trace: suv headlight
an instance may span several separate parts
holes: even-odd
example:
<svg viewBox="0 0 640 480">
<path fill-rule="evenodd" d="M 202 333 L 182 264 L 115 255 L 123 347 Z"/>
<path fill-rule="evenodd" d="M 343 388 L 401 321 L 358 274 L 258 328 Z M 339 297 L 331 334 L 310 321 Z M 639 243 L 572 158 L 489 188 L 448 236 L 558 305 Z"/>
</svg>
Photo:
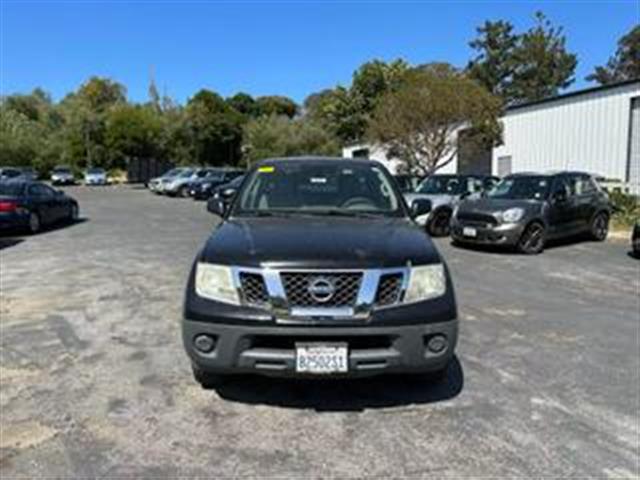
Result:
<svg viewBox="0 0 640 480">
<path fill-rule="evenodd" d="M 506 223 L 512 223 L 517 222 L 523 217 L 524 213 L 524 209 L 520 208 L 512 208 L 507 210 L 502 213 L 502 220 Z"/>
<path fill-rule="evenodd" d="M 225 266 L 206 263 L 198 262 L 196 266 L 195 285 L 196 292 L 199 296 L 216 301 L 238 305 L 240 304 L 240 299 L 234 283 L 233 276 L 231 269 Z"/>
<path fill-rule="evenodd" d="M 428 265 L 412 267 L 410 273 L 409 284 L 405 296 L 404 301 L 408 303 L 422 301 L 438 297 L 444 295 L 446 288 L 446 282 L 443 264 Z"/>
</svg>

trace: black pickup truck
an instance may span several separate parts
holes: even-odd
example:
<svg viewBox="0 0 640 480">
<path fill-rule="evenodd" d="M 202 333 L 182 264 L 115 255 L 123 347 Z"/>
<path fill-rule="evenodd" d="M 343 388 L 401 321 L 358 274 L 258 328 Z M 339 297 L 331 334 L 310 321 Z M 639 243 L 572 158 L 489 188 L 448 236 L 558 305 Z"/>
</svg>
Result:
<svg viewBox="0 0 640 480">
<path fill-rule="evenodd" d="M 195 260 L 187 282 L 182 328 L 184 345 L 192 363 L 195 378 L 205 387 L 211 387 L 232 374 L 254 373 L 277 376 L 316 377 L 365 376 L 386 373 L 430 373 L 442 379 L 453 356 L 457 340 L 458 324 L 454 290 L 448 269 L 428 235 L 412 219 L 427 212 L 431 202 L 418 200 L 408 209 L 391 175 L 378 163 L 367 160 L 324 158 L 294 158 L 266 160 L 253 167 L 229 207 L 212 197 L 206 208 L 222 217 Z"/>
</svg>

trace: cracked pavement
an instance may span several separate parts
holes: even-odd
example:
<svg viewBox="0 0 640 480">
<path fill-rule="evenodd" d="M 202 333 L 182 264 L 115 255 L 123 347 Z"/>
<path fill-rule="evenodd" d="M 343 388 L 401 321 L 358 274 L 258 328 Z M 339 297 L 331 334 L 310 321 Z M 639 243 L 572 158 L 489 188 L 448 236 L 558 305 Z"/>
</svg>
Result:
<svg viewBox="0 0 640 480">
<path fill-rule="evenodd" d="M 552 247 L 539 256 L 454 248 L 446 238 L 436 242 L 452 271 L 459 304 L 461 331 L 456 360 L 445 382 L 439 385 L 404 377 L 383 377 L 354 381 L 299 381 L 246 377 L 213 391 L 202 390 L 193 380 L 181 343 L 179 325 L 184 282 L 193 258 L 217 220 L 200 203 L 154 196 L 146 190 L 130 187 L 96 188 L 73 187 L 67 190 L 80 201 L 82 222 L 29 237 L 0 237 L 0 474 L 4 478 L 108 478 L 134 476 L 169 478 L 180 476 L 442 477 L 573 476 L 636 478 L 640 473 L 640 261 L 629 257 L 629 242 L 570 242 Z"/>
</svg>

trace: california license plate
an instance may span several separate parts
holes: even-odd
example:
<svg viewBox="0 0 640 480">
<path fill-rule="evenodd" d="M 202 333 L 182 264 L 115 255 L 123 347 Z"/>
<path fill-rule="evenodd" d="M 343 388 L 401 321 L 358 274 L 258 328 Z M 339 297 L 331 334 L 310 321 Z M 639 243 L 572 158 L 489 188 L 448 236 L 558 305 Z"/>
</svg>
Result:
<svg viewBox="0 0 640 480">
<path fill-rule="evenodd" d="M 463 227 L 463 235 L 469 237 L 476 237 L 477 235 L 477 231 L 475 228 L 469 227 Z"/>
<path fill-rule="evenodd" d="M 296 344 L 296 372 L 302 373 L 321 374 L 344 373 L 348 371 L 348 349 L 346 344 L 315 344 L 311 343 L 301 344 Z"/>
</svg>

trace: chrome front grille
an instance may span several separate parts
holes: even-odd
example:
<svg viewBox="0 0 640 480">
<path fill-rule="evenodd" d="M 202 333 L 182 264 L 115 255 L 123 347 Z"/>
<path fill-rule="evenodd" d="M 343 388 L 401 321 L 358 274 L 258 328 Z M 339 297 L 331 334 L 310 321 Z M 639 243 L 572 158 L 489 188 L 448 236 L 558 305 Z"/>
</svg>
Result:
<svg viewBox="0 0 640 480">
<path fill-rule="evenodd" d="M 332 270 L 285 270 L 233 267 L 234 276 L 240 297 L 245 305 L 272 310 L 279 318 L 296 317 L 312 317 L 323 316 L 336 318 L 351 317 L 366 317 L 372 309 L 392 306 L 401 303 L 408 280 L 408 268 L 372 269 L 340 271 Z"/>
<path fill-rule="evenodd" d="M 404 275 L 401 273 L 382 274 L 380 277 L 376 294 L 376 298 L 375 305 L 380 306 L 388 306 L 399 302 L 402 289 Z"/>
<path fill-rule="evenodd" d="M 292 307 L 353 307 L 356 302 L 360 288 L 363 272 L 313 272 L 284 272 L 280 273 L 288 304 Z"/>
<path fill-rule="evenodd" d="M 242 296 L 245 302 L 250 305 L 266 305 L 269 301 L 269 297 L 263 276 L 259 273 L 241 272 L 239 276 L 241 287 Z"/>
</svg>

